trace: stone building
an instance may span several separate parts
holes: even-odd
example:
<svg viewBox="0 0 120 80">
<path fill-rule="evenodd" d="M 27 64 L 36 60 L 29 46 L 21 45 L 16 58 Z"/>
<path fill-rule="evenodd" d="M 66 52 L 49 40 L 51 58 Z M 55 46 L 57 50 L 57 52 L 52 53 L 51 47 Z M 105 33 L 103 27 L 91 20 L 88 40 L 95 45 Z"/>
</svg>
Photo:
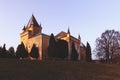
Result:
<svg viewBox="0 0 120 80">
<path fill-rule="evenodd" d="M 79 34 L 78 37 L 78 38 L 73 37 L 70 33 L 69 27 L 67 32 L 62 31 L 54 37 L 57 39 L 61 39 L 64 40 L 68 42 L 68 54 L 69 52 L 68 57 L 70 59 L 71 52 L 72 44 L 74 41 L 75 47 L 79 55 L 79 58 L 78 58 L 80 61 L 80 49 L 81 39 Z"/>
<path fill-rule="evenodd" d="M 20 42 L 23 42 L 25 46 L 28 51 L 29 52 L 30 52 L 33 45 L 33 44 L 37 45 L 35 46 L 38 47 L 39 51 L 39 59 L 45 59 L 43 58 L 47 57 L 47 53 L 48 53 L 47 49 L 49 45 L 49 40 L 50 36 L 46 34 L 42 33 L 42 27 L 40 23 L 39 25 L 37 21 L 34 16 L 35 15 L 32 15 L 27 25 L 23 27 L 23 30 L 21 34 L 20 35 Z M 70 58 L 71 52 L 72 41 L 73 42 L 74 42 L 76 49 L 79 55 L 79 58 L 78 59 L 80 60 L 81 53 L 80 49 L 81 41 L 80 35 L 78 35 L 78 38 L 76 38 L 70 34 L 70 31 L 69 28 L 67 32 L 62 31 L 55 36 L 56 39 L 60 39 L 65 40 L 68 42 L 68 47 L 69 53 L 68 58 Z"/>
</svg>

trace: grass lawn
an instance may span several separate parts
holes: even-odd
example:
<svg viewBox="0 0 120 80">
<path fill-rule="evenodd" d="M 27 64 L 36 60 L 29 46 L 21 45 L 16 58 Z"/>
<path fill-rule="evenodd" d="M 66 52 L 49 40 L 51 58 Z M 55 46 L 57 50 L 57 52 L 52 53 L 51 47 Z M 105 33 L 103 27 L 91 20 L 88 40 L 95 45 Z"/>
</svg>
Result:
<svg viewBox="0 0 120 80">
<path fill-rule="evenodd" d="M 0 80 L 120 80 L 120 65 L 110 64 L 103 64 L 89 63 L 85 63 L 70 61 L 21 61 L 14 59 L 0 59 Z"/>
</svg>

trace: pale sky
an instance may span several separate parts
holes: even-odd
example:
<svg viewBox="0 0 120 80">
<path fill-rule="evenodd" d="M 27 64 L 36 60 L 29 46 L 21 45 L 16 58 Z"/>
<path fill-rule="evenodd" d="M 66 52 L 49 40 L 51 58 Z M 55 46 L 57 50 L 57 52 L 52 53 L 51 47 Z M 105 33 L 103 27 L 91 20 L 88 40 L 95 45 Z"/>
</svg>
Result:
<svg viewBox="0 0 120 80">
<path fill-rule="evenodd" d="M 101 33 L 102 33 L 107 29 L 114 29 L 119 31 L 120 29 L 120 0 L 0 0 L 0 46 L 3 46 L 4 43 L 6 43 L 6 47 L 8 48 L 12 45 L 15 49 L 20 42 L 20 34 L 24 25 L 28 25 L 27 24 L 32 14 L 36 17 L 37 21 L 42 24 L 42 28 L 43 28 L 42 32 L 49 35 L 53 32 L 55 36 L 57 34 L 61 31 L 67 31 L 68 27 L 70 28 L 71 35 L 78 37 L 78 34 L 80 34 L 82 42 L 86 45 L 87 40 L 90 44 L 92 48 L 92 51 L 95 47 L 95 42 L 96 38 L 100 37 Z"/>
</svg>

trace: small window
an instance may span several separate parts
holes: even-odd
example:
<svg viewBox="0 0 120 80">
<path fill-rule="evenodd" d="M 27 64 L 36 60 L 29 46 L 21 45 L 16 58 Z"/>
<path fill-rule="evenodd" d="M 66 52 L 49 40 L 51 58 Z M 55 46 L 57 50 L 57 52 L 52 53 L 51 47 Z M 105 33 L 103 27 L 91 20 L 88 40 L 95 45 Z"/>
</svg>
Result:
<svg viewBox="0 0 120 80">
<path fill-rule="evenodd" d="M 30 44 L 28 44 L 28 48 L 30 48 Z"/>
<path fill-rule="evenodd" d="M 39 43 L 37 42 L 35 44 L 37 48 L 39 45 Z"/>
<path fill-rule="evenodd" d="M 23 42 L 25 40 L 23 37 Z"/>
</svg>

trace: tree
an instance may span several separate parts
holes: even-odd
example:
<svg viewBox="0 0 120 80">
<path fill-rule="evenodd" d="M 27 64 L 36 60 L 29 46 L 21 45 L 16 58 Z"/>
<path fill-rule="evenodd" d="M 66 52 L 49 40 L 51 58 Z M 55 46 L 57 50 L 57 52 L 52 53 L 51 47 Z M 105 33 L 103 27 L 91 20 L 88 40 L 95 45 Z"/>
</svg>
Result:
<svg viewBox="0 0 120 80">
<path fill-rule="evenodd" d="M 78 60 L 78 54 L 76 49 L 74 43 L 72 43 L 72 51 L 71 56 L 71 60 Z"/>
<path fill-rule="evenodd" d="M 6 49 L 6 44 L 4 44 L 3 47 L 0 48 L 0 57 L 5 58 L 9 57 L 8 56 L 8 53 Z"/>
<path fill-rule="evenodd" d="M 94 50 L 97 55 L 98 58 L 99 56 L 99 59 L 104 59 L 108 62 L 109 62 L 111 58 L 112 61 L 113 55 L 115 55 L 119 54 L 120 50 L 120 33 L 118 31 L 112 30 L 107 30 L 103 33 L 102 33 L 101 37 L 97 38 L 96 41 L 96 46 L 95 50 Z"/>
<path fill-rule="evenodd" d="M 9 54 L 14 54 L 15 52 L 13 47 L 10 47 L 8 50 Z"/>
<path fill-rule="evenodd" d="M 2 50 L 2 54 L 1 55 L 2 57 L 6 57 L 7 55 L 6 44 L 4 44 Z"/>
<path fill-rule="evenodd" d="M 26 50 L 24 45 L 23 42 L 22 43 L 18 45 L 16 53 L 16 55 L 18 58 L 22 57 L 20 58 L 24 58 L 28 57 L 28 53 L 27 50 Z"/>
<path fill-rule="evenodd" d="M 56 44 L 57 46 L 57 57 L 60 58 L 64 59 L 64 58 L 68 57 L 68 43 L 64 40 L 58 40 Z"/>
<path fill-rule="evenodd" d="M 91 57 L 91 48 L 89 43 L 87 41 L 86 52 L 86 61 L 89 62 L 92 60 Z"/>
<path fill-rule="evenodd" d="M 21 44 L 23 52 L 23 56 L 24 58 L 28 57 L 28 53 L 27 50 L 24 45 L 23 42 Z"/>
<path fill-rule="evenodd" d="M 3 49 L 0 45 L 0 57 L 1 57 Z"/>
<path fill-rule="evenodd" d="M 13 47 L 10 47 L 8 50 L 9 55 L 8 53 L 9 57 L 15 57 L 15 52 Z"/>
<path fill-rule="evenodd" d="M 19 44 L 16 51 L 16 57 L 19 58 L 21 57 L 22 50 L 21 49 L 21 44 Z"/>
<path fill-rule="evenodd" d="M 56 57 L 56 41 L 54 35 L 55 34 L 51 34 L 49 41 L 48 52 L 48 57 Z"/>
<path fill-rule="evenodd" d="M 3 49 L 1 45 L 0 48 L 0 57 L 3 57 Z"/>
<path fill-rule="evenodd" d="M 14 57 L 15 58 L 14 52 L 15 53 L 14 51 L 13 54 L 14 55 L 10 54 L 9 50 L 10 52 L 13 48 L 13 50 L 15 49 L 12 47 L 8 50 L 6 50 L 6 44 L 4 44 L 3 47 L 0 47 L 0 57 L 5 58 L 13 58 Z"/>
<path fill-rule="evenodd" d="M 37 48 L 35 45 L 36 44 L 33 44 L 30 54 L 30 56 L 34 58 L 38 58 L 39 56 L 38 46 Z"/>
</svg>

